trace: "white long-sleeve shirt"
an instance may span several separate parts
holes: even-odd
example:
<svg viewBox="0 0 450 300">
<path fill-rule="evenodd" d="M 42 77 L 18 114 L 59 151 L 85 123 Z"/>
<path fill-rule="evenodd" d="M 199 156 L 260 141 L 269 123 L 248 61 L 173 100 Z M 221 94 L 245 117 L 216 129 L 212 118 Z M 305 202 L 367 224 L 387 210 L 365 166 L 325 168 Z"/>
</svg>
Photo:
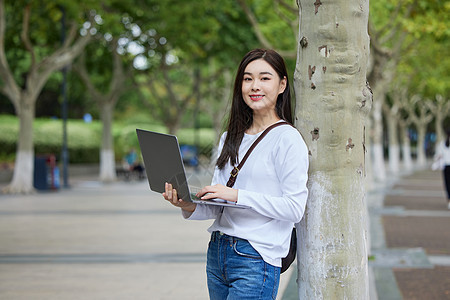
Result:
<svg viewBox="0 0 450 300">
<path fill-rule="evenodd" d="M 299 222 L 304 214 L 308 191 L 306 186 L 308 175 L 308 151 L 306 145 L 298 131 L 293 126 L 283 125 L 273 129 L 263 138 L 250 155 L 240 171 L 233 188 L 238 189 L 238 202 L 251 208 L 245 209 L 225 207 L 221 213 L 222 207 L 198 204 L 193 214 L 183 213 L 184 217 L 190 220 L 216 219 L 208 231 L 220 231 L 226 234 L 248 240 L 268 264 L 281 267 L 281 258 L 286 256 L 289 249 L 291 232 L 294 224 Z M 218 184 L 226 185 L 233 167 L 229 163 L 222 171 L 216 167 L 211 185 Z M 242 159 L 251 145 L 261 133 L 254 135 L 244 135 L 239 151 L 239 159 Z M 222 151 L 226 134 L 225 132 L 220 139 L 218 154 Z"/>
<path fill-rule="evenodd" d="M 450 166 L 450 147 L 446 147 L 445 144 L 445 140 L 441 142 L 440 142 L 437 148 L 436 155 L 441 158 L 444 166 Z"/>
</svg>

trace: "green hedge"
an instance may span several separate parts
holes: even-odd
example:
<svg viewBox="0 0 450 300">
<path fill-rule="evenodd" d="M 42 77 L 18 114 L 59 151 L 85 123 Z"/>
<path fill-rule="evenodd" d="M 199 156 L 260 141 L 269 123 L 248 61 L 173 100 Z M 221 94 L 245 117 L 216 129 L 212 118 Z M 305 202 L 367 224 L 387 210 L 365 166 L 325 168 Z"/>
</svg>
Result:
<svg viewBox="0 0 450 300">
<path fill-rule="evenodd" d="M 91 123 L 85 123 L 81 120 L 69 120 L 67 126 L 69 157 L 70 163 L 99 163 L 99 150 L 101 143 L 101 135 L 102 125 L 98 120 Z M 35 154 L 42 154 L 55 153 L 58 158 L 62 150 L 62 136 L 63 134 L 62 121 L 57 119 L 36 119 L 33 125 L 35 150 Z M 114 122 L 113 129 L 114 143 L 116 158 L 119 161 L 131 147 L 139 149 L 139 146 L 136 135 L 136 128 L 140 128 L 165 133 L 168 131 L 164 126 L 146 123 L 140 120 L 135 123 L 128 122 Z M 17 139 L 19 128 L 19 123 L 17 117 L 8 115 L 0 115 L 0 161 L 13 161 L 15 157 Z M 200 153 L 204 155 L 210 155 L 212 149 L 216 142 L 213 129 L 202 128 L 197 131 L 197 134 Z M 194 144 L 195 138 L 195 131 L 192 129 L 180 129 L 177 135 L 181 144 Z"/>
</svg>

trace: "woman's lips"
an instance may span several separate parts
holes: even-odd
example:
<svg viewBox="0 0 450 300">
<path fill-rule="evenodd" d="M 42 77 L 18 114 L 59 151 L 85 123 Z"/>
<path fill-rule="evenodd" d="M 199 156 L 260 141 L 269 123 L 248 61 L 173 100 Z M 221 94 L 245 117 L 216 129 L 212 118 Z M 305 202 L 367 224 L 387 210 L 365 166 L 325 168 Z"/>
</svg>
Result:
<svg viewBox="0 0 450 300">
<path fill-rule="evenodd" d="M 261 100 L 264 96 L 262 95 L 250 95 L 250 99 L 253 101 L 257 101 Z"/>
</svg>

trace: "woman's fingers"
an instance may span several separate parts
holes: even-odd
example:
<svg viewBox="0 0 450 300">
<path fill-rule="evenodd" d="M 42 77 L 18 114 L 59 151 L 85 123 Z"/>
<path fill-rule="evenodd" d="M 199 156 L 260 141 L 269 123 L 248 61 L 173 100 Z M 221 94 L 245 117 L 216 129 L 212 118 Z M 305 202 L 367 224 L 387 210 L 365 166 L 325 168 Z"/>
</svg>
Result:
<svg viewBox="0 0 450 300">
<path fill-rule="evenodd" d="M 218 198 L 229 201 L 236 202 L 237 200 L 237 190 L 235 189 L 230 188 L 223 185 L 217 184 L 218 185 L 210 186 L 205 186 L 198 194 L 197 192 L 197 197 L 202 197 L 200 198 L 206 200 L 211 199 Z"/>
<path fill-rule="evenodd" d="M 198 197 L 202 197 L 213 192 L 213 187 L 211 186 L 206 186 L 202 188 L 196 195 Z"/>
<path fill-rule="evenodd" d="M 173 204 L 177 205 L 179 202 L 179 201 L 176 189 L 172 189 L 172 200 Z"/>
<path fill-rule="evenodd" d="M 173 188 L 172 184 L 168 183 L 165 183 L 165 190 L 162 194 L 163 197 L 173 205 L 187 211 L 192 212 L 194 211 L 196 207 L 196 203 L 186 202 L 181 199 L 178 199 L 178 197 L 177 190 Z"/>
<path fill-rule="evenodd" d="M 165 183 L 165 191 L 163 194 L 163 196 L 166 200 L 171 202 L 172 204 L 177 205 L 179 202 L 178 195 L 176 189 L 173 188 L 172 184 L 168 183 Z"/>
<path fill-rule="evenodd" d="M 172 197 L 172 188 L 170 184 L 169 183 L 165 183 L 165 193 L 164 191 L 163 196 L 166 200 L 170 201 Z"/>
</svg>

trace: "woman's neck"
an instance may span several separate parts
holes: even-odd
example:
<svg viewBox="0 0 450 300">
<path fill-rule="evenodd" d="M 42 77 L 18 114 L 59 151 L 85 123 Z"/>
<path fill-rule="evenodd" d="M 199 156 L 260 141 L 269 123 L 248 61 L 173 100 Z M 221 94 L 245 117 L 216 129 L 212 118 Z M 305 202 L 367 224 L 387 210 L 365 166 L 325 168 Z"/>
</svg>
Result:
<svg viewBox="0 0 450 300">
<path fill-rule="evenodd" d="M 281 120 L 276 114 L 272 114 L 274 115 L 256 116 L 254 114 L 252 124 L 246 131 L 247 134 L 256 134 L 263 131 L 271 125 Z"/>
</svg>

